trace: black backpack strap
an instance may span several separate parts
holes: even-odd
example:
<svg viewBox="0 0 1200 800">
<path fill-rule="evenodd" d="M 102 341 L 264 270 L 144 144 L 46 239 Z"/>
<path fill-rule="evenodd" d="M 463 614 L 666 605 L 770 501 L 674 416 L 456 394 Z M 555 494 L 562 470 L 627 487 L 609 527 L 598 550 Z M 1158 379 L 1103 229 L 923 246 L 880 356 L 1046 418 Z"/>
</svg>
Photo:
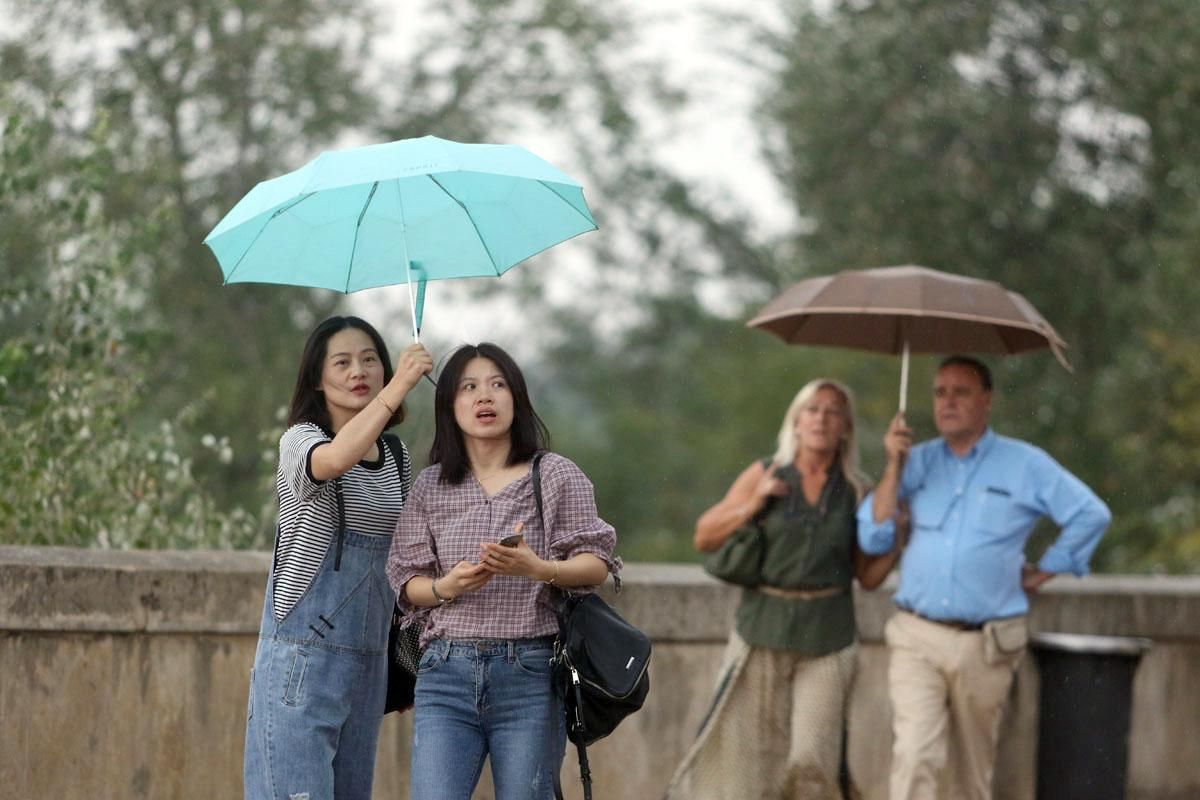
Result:
<svg viewBox="0 0 1200 800">
<path fill-rule="evenodd" d="M 383 441 L 392 455 L 397 471 L 398 478 L 400 483 L 403 502 L 407 502 L 407 489 L 404 478 L 406 468 L 410 469 L 410 459 L 408 451 L 403 445 L 399 437 L 389 432 L 384 432 L 381 437 Z M 393 610 L 393 622 L 398 621 L 399 609 L 398 604 Z"/>
<path fill-rule="evenodd" d="M 391 453 L 396 466 L 399 479 L 401 483 L 402 492 L 406 491 L 404 484 L 404 475 L 405 469 L 408 465 L 409 458 L 407 450 L 403 446 L 400 440 L 396 435 L 389 432 L 384 432 L 381 437 Z"/>
</svg>

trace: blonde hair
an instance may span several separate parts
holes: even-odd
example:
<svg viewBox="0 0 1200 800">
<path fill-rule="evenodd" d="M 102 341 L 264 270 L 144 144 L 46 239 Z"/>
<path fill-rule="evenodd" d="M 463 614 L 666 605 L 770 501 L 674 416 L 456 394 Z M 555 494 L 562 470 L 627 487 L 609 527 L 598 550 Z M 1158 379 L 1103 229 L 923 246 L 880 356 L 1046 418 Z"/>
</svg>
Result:
<svg viewBox="0 0 1200 800">
<path fill-rule="evenodd" d="M 856 437 L 854 396 L 848 386 L 836 380 L 827 378 L 817 378 L 804 385 L 795 396 L 785 414 L 779 431 L 777 448 L 771 462 L 777 467 L 792 464 L 796 456 L 797 448 L 795 429 L 796 420 L 801 410 L 812 401 L 818 391 L 827 388 L 838 394 L 844 407 L 846 426 L 843 436 L 838 444 L 836 457 L 846 481 L 854 488 L 857 499 L 861 501 L 867 490 L 867 482 L 859 469 L 858 451 Z"/>
</svg>

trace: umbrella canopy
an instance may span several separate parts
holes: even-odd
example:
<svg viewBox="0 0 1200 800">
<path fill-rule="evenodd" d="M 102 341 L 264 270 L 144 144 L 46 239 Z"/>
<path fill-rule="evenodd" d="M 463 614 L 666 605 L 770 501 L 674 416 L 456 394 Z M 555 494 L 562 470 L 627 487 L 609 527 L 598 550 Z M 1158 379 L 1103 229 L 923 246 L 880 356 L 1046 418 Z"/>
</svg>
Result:
<svg viewBox="0 0 1200 800">
<path fill-rule="evenodd" d="M 908 352 L 941 353 L 965 352 L 1011 354 L 1049 347 L 1063 366 L 1070 370 L 1062 351 L 1067 345 L 1058 333 L 1025 298 L 992 281 L 963 277 L 923 267 L 907 265 L 841 272 L 834 275 L 808 279 L 791 286 L 761 309 L 747 324 L 767 331 L 790 343 L 834 346 L 903 355 L 901 405 L 904 410 L 907 385 Z"/>
<path fill-rule="evenodd" d="M 399 283 L 422 284 L 427 280 L 498 275 L 542 250 L 597 227 L 578 183 L 547 162 L 518 146 L 458 143 L 430 136 L 323 153 L 297 171 L 257 184 L 203 240 L 219 261 L 226 283 L 259 282 L 324 288 L 347 292 Z M 414 299 L 414 330 L 419 328 L 419 310 Z"/>
</svg>

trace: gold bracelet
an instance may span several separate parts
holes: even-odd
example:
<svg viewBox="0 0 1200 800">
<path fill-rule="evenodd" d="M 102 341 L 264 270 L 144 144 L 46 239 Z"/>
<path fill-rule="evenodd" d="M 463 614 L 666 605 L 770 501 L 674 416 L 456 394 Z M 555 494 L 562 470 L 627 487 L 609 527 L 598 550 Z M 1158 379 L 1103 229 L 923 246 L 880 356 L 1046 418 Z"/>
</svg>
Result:
<svg viewBox="0 0 1200 800">
<path fill-rule="evenodd" d="M 448 598 L 441 595 L 436 588 L 436 577 L 431 583 L 431 587 L 432 593 L 439 606 L 444 605 L 454 599 L 452 598 Z"/>
<path fill-rule="evenodd" d="M 396 410 L 389 406 L 383 398 L 381 394 L 375 396 L 376 401 L 377 399 L 393 416 L 396 412 Z"/>
<path fill-rule="evenodd" d="M 560 563 L 557 559 L 551 562 L 554 566 L 554 574 L 552 578 L 544 582 L 550 585 L 556 585 L 559 578 L 559 565 Z"/>
</svg>

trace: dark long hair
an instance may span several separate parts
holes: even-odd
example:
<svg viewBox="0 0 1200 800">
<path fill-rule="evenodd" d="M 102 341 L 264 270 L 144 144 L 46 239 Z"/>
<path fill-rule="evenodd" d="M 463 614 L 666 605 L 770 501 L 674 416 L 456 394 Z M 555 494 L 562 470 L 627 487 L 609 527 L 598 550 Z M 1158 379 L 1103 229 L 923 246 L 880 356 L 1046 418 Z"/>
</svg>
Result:
<svg viewBox="0 0 1200 800">
<path fill-rule="evenodd" d="M 335 316 L 322 321 L 310 335 L 306 343 L 301 357 L 299 371 L 289 410 L 287 422 L 287 427 L 304 422 L 314 423 L 332 436 L 332 424 L 324 395 L 319 389 L 330 338 L 341 331 L 350 328 L 361 330 L 371 338 L 384 368 L 384 385 L 391 381 L 394 371 L 386 345 L 377 330 L 363 319 L 355 316 Z M 401 423 L 406 415 L 403 402 L 386 424 L 385 429 Z"/>
<path fill-rule="evenodd" d="M 496 365 L 507 384 L 513 399 L 513 421 L 510 430 L 511 447 L 507 461 L 507 466 L 531 460 L 536 451 L 549 447 L 549 431 L 532 406 L 523 374 L 514 360 L 501 347 L 485 341 L 476 345 L 463 345 L 452 353 L 438 377 L 435 399 L 435 433 L 429 459 L 430 464 L 441 464 L 440 482 L 458 484 L 465 479 L 469 466 L 469 462 L 462 434 L 454 415 L 454 404 L 460 380 L 468 362 L 477 357 L 489 359 Z"/>
</svg>

